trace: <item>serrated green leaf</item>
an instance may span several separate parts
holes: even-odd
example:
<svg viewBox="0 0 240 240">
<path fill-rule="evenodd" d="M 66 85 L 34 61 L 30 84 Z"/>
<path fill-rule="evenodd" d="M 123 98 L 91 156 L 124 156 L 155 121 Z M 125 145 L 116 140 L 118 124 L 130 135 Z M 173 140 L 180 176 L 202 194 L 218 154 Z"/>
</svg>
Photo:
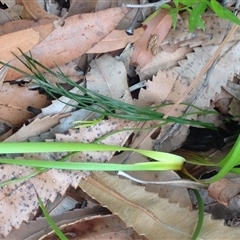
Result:
<svg viewBox="0 0 240 240">
<path fill-rule="evenodd" d="M 177 19 L 178 9 L 171 9 L 169 13 L 171 15 L 172 19 L 172 23 L 174 30 L 176 28 L 177 24 Z"/>
<path fill-rule="evenodd" d="M 205 28 L 204 23 L 202 19 L 202 15 L 205 11 L 207 7 L 207 3 L 206 2 L 202 2 L 200 3 L 194 7 L 190 14 L 189 19 L 189 30 L 190 32 L 194 31 L 197 27 L 199 27 L 204 30 L 205 30 Z"/>
<path fill-rule="evenodd" d="M 178 3 L 180 3 L 186 6 L 191 7 L 189 6 L 193 6 L 198 2 L 200 1 L 192 0 L 178 0 Z M 206 2 L 204 1 L 202 0 L 202 2 Z"/>
</svg>

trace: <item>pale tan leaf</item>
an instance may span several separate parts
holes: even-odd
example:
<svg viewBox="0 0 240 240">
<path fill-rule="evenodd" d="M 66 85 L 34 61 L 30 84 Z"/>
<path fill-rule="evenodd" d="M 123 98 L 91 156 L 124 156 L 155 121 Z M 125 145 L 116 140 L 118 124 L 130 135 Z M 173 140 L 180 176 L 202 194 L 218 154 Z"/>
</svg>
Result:
<svg viewBox="0 0 240 240">
<path fill-rule="evenodd" d="M 146 184 L 145 191 L 157 193 L 159 197 L 163 198 L 167 198 L 171 203 L 178 203 L 180 207 L 187 207 L 188 209 L 192 209 L 192 203 L 189 196 L 188 192 L 186 188 L 172 185 L 162 184 Z M 176 172 L 172 171 L 134 171 L 132 172 L 126 172 L 131 176 L 144 181 L 154 181 L 152 182 L 164 181 L 179 180 L 180 178 Z M 137 154 L 132 154 L 129 156 L 128 152 L 124 152 L 117 155 L 112 158 L 110 162 L 112 163 L 116 163 L 120 164 L 126 160 L 127 160 L 127 163 L 138 163 L 148 161 L 144 157 Z M 143 149 L 149 149 L 144 146 Z M 134 184 L 134 181 L 131 183 Z"/>
<path fill-rule="evenodd" d="M 194 47 L 202 45 L 203 46 L 212 45 L 210 44 L 216 45 L 220 44 L 223 40 L 225 36 L 227 30 L 229 26 L 229 21 L 220 18 L 214 13 L 209 11 L 204 13 L 202 18 L 205 24 L 205 31 L 198 29 L 194 30 L 191 34 L 188 29 L 188 13 L 186 12 L 180 15 L 176 29 L 171 29 L 166 37 L 163 42 L 163 44 L 169 43 L 174 44 L 180 43 L 180 46 L 190 45 L 190 47 Z M 238 41 L 240 38 L 240 29 L 237 29 L 232 38 L 233 41 Z"/>
<path fill-rule="evenodd" d="M 99 114 L 96 114 L 89 111 L 87 110 L 82 109 L 69 113 L 69 116 L 61 119 L 60 120 L 59 124 L 52 128 L 50 130 L 39 135 L 36 135 L 30 138 L 27 140 L 35 142 L 38 141 L 38 142 L 45 141 L 45 139 L 54 139 L 56 133 L 64 133 L 75 126 L 77 124 L 73 123 L 76 121 L 83 120 L 92 120 L 100 117 Z"/>
<path fill-rule="evenodd" d="M 134 101 L 136 105 L 143 107 L 146 107 L 154 105 L 158 105 L 164 102 L 167 98 L 170 93 L 177 78 L 177 74 L 172 71 L 162 71 L 160 69 L 155 77 L 154 75 L 152 81 L 147 81 L 146 88 L 146 89 L 141 88 L 139 95 L 139 100 Z"/>
<path fill-rule="evenodd" d="M 13 239 L 24 240 L 34 240 L 38 239 L 43 236 L 52 231 L 52 230 L 47 221 L 45 217 L 40 217 L 35 221 L 31 221 L 27 223 L 23 223 L 20 227 L 19 229 L 13 229 L 12 231 L 7 238 L 4 238 L 5 239 L 10 239 L 15 240 Z M 67 212 L 58 216 L 53 216 L 52 218 L 57 225 L 60 226 L 66 224 L 76 221 L 80 219 L 86 219 L 90 217 L 91 216 L 102 216 L 109 213 L 108 212 L 105 208 L 98 206 L 93 207 L 95 208 L 91 208 L 77 209 L 73 211 Z M 3 240 L 3 238 L 0 238 L 2 240 Z"/>
<path fill-rule="evenodd" d="M 101 203 L 101 205 L 106 206 L 111 211 L 116 214 L 125 222 L 126 226 L 131 226 L 140 234 L 144 234 L 149 239 L 161 239 L 190 239 L 195 229 L 198 218 L 198 214 L 197 211 L 189 211 L 185 208 L 179 208 L 179 206 L 175 204 L 170 204 L 166 199 L 162 199 L 152 193 L 146 192 L 142 186 L 130 185 L 128 180 L 118 178 L 102 172 L 97 172 L 90 175 L 87 180 L 81 180 L 79 186 L 92 197 Z M 203 228 L 199 236 L 199 239 L 219 239 L 219 235 L 223 239 L 238 239 L 240 232 L 240 228 L 232 228 L 224 227 L 222 221 L 211 220 L 210 215 L 206 215 L 203 224 Z"/>
<path fill-rule="evenodd" d="M 152 60 L 143 67 L 141 68 L 137 68 L 138 75 L 139 75 L 141 80 L 143 80 L 150 79 L 153 75 L 157 75 L 157 74 L 159 70 L 163 70 L 178 66 L 178 62 L 186 58 L 186 54 L 192 52 L 192 49 L 187 46 L 186 47 L 182 47 L 178 48 L 175 52 L 171 53 L 163 51 L 161 51 L 155 56 L 154 56 Z"/>
<path fill-rule="evenodd" d="M 126 69 L 123 63 L 114 58 L 107 54 L 104 55 L 94 60 L 90 63 L 91 69 L 86 76 L 87 84 L 87 88 L 93 91 L 115 99 L 123 101 L 130 103 L 132 102 L 132 98 L 128 89 L 127 80 L 127 74 Z"/>
<path fill-rule="evenodd" d="M 38 200 L 35 192 L 35 188 L 45 203 L 49 198 L 50 202 L 54 200 L 58 192 L 63 195 L 70 184 L 74 187 L 77 187 L 79 180 L 87 173 L 72 171 L 64 171 L 52 169 L 47 171 L 32 178 L 27 181 L 10 184 L 4 187 L 1 187 L 0 198 L 1 199 L 0 204 L 1 211 L 0 212 L 1 217 L 0 222 L 0 234 L 4 235 L 4 236 L 8 235 L 12 228 L 18 228 L 23 220 L 28 221 L 30 213 L 36 213 L 38 206 Z M 17 178 L 22 177 L 35 172 L 37 170 L 33 168 L 22 167 L 11 165 L 3 165 L 0 170 L 1 182 L 2 182 Z"/>
<path fill-rule="evenodd" d="M 7 5 L 9 8 L 14 6 L 15 4 L 16 6 L 16 0 L 1 0 L 2 3 Z"/>
<path fill-rule="evenodd" d="M 109 34 L 116 26 L 123 17 L 124 17 L 128 10 L 125 8 L 113 8 L 102 11 L 94 13 L 75 15 L 66 19 L 64 26 L 58 27 L 37 45 L 36 40 L 32 45 L 33 48 L 24 49 L 25 52 L 31 49 L 32 56 L 45 66 L 49 68 L 56 66 L 60 66 L 80 56 L 90 49 L 93 45 Z M 15 79 L 21 77 L 20 73 L 9 69 L 6 79 Z M 12 65 L 28 71 L 19 61 L 15 59 L 11 63 Z M 8 54 L 8 58 L 12 59 L 11 51 L 9 47 L 5 52 Z M 6 48 L 6 42 L 12 42 L 6 39 L 5 40 L 0 47 Z M 2 42 L 3 37 L 8 38 L 8 35 L 0 38 Z M 21 39 L 20 35 L 19 37 L 13 39 Z M 3 59 L 7 62 L 10 59 Z M 20 34 L 24 34 L 21 30 Z M 26 39 L 30 39 L 27 35 Z M 21 47 L 17 44 L 16 42 L 17 47 Z M 107 20 L 111 19 L 111 21 Z"/>
<path fill-rule="evenodd" d="M 126 141 L 130 135 L 132 131 L 124 131 L 116 132 L 125 128 L 131 128 L 135 126 L 135 122 L 126 121 L 126 120 L 110 118 L 109 120 L 104 120 L 100 122 L 100 123 L 90 127 L 81 127 L 75 130 L 71 129 L 65 134 L 56 134 L 56 141 L 67 142 L 79 142 L 90 143 L 95 141 L 102 137 L 104 138 L 99 142 L 106 144 L 122 146 Z M 100 162 L 104 162 L 110 160 L 114 153 L 115 152 L 81 152 L 71 157 L 71 161 L 83 161 Z M 104 139 L 105 134 L 106 136 Z M 107 135 L 110 134 L 110 136 Z"/>
<path fill-rule="evenodd" d="M 7 22 L 9 22 L 13 20 L 13 18 L 8 11 L 0 9 L 0 23 L 1 25 Z"/>
</svg>

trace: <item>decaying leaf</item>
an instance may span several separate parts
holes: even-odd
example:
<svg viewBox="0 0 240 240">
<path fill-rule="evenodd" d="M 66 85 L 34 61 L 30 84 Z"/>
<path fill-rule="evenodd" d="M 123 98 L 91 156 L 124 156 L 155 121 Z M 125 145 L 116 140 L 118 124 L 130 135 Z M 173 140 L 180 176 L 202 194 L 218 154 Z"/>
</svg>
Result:
<svg viewBox="0 0 240 240">
<path fill-rule="evenodd" d="M 57 28 L 42 41 L 38 43 L 40 32 L 30 29 L 25 31 L 35 32 L 36 38 L 31 45 L 27 43 L 27 49 L 23 49 L 18 43 L 21 38 L 20 36 L 10 39 L 17 39 L 17 42 L 14 41 L 16 48 L 15 53 L 20 52 L 16 49 L 19 48 L 26 52 L 30 50 L 33 57 L 46 66 L 52 69 L 55 65 L 60 66 L 80 56 L 89 50 L 95 44 L 110 33 L 124 16 L 128 10 L 124 8 L 112 8 L 107 10 L 94 13 L 75 15 L 66 19 L 64 26 Z M 19 73 L 10 69 L 5 79 L 16 79 L 23 75 Z M 9 45 L 7 45 L 6 56 L 3 61 L 8 63 L 9 59 L 13 59 L 11 52 L 14 51 L 9 49 Z M 13 65 L 28 72 L 19 61 L 15 59 L 10 63 Z M 5 44 L 10 42 L 6 41 L 9 36 L 4 35 L 0 39 L 2 41 L 1 47 L 6 48 Z M 28 35 L 24 34 L 27 39 L 29 39 Z M 23 34 L 23 32 L 21 30 L 19 34 Z M 112 21 L 108 21 L 108 19 L 112 19 Z"/>
<path fill-rule="evenodd" d="M 128 180 L 120 179 L 116 176 L 112 176 L 106 173 L 98 172 L 90 175 L 87 180 L 80 180 L 80 187 L 104 206 L 107 206 L 108 209 L 119 216 L 126 224 L 126 226 L 132 226 L 140 235 L 143 234 L 149 239 L 161 238 L 168 239 L 190 239 L 197 223 L 198 215 L 197 211 L 189 211 L 184 208 L 180 208 L 175 204 L 170 204 L 168 200 L 159 198 L 156 194 L 146 192 L 142 186 L 130 185 Z M 222 221 L 211 220 L 210 215 L 205 215 L 203 224 L 203 228 L 199 236 L 200 239 L 219 239 L 219 236 L 224 239 L 237 239 L 240 232 L 240 228 L 234 228 L 234 229 L 223 226 Z"/>
<path fill-rule="evenodd" d="M 13 230 L 9 235 L 7 239 L 29 240 L 34 240 L 38 239 L 43 236 L 48 235 L 46 234 L 52 231 L 52 230 L 47 221 L 45 217 L 39 217 L 35 221 L 31 221 L 27 223 L 23 223 L 18 230 L 14 229 Z M 54 216 L 52 217 L 55 223 L 59 226 L 66 224 L 68 224 L 76 221 L 80 219 L 87 219 L 91 217 L 92 216 L 96 216 L 100 217 L 110 213 L 109 212 L 106 208 L 105 208 L 98 206 L 92 207 L 94 208 L 77 209 L 73 211 L 62 214 L 58 216 Z M 2 240 L 4 238 L 0 238 Z"/>
<path fill-rule="evenodd" d="M 60 114 L 56 114 L 53 116 L 47 116 L 41 119 L 37 118 L 32 122 L 28 125 L 23 125 L 20 130 L 15 133 L 5 140 L 5 142 L 17 142 L 24 141 L 30 138 L 31 137 L 37 136 L 45 132 L 50 130 L 53 127 L 58 124 L 60 119 L 65 117 L 70 114 L 66 114 L 58 115 Z"/>
<path fill-rule="evenodd" d="M 130 103 L 132 102 L 132 98 L 128 89 L 127 80 L 127 74 L 126 69 L 123 63 L 112 57 L 109 55 L 105 54 L 97 59 L 93 60 L 90 64 L 91 68 L 90 72 L 89 72 L 86 77 L 88 90 L 89 89 L 93 91 L 115 99 Z"/>
<path fill-rule="evenodd" d="M 220 18 L 213 13 L 209 11 L 202 15 L 202 18 L 205 24 L 205 31 L 198 29 L 191 33 L 188 30 L 188 12 L 183 13 L 179 19 L 176 29 L 171 29 L 168 34 L 164 40 L 162 44 L 170 43 L 171 44 L 179 44 L 182 46 L 190 45 L 190 47 L 195 47 L 200 45 L 205 46 L 213 44 L 216 45 L 220 44 L 223 40 L 225 36 L 227 30 L 229 26 L 229 21 L 224 19 Z M 237 41 L 240 37 L 240 29 L 237 29 L 233 36 L 232 40 Z"/>
<path fill-rule="evenodd" d="M 70 233 L 79 238 L 83 238 L 87 240 L 93 239 L 100 240 L 102 239 L 107 240 L 115 239 L 116 240 L 120 240 L 127 239 L 132 240 L 136 239 L 143 240 L 147 240 L 145 236 L 140 236 L 130 227 L 127 228 L 122 220 L 118 216 L 110 215 L 106 215 L 104 216 L 94 216 L 79 220 L 71 224 L 65 226 L 61 226 L 62 231 L 66 236 Z M 50 240 L 57 239 L 55 234 L 50 234 L 46 236 L 39 239 L 41 240 Z"/>
<path fill-rule="evenodd" d="M 102 53 L 109 52 L 124 48 L 128 43 L 132 43 L 139 39 L 144 30 L 143 28 L 139 28 L 135 30 L 133 35 L 131 36 L 127 35 L 125 31 L 123 30 L 116 30 L 112 31 L 109 35 L 104 38 L 98 43 L 89 50 L 88 49 L 87 53 Z"/>
<path fill-rule="evenodd" d="M 45 95 L 41 95 L 36 91 L 31 91 L 29 90 L 25 87 L 20 87 L 16 85 L 11 85 L 8 83 L 4 83 L 3 86 L 0 91 L 1 95 L 0 106 L 0 115 L 1 121 L 8 123 L 9 125 L 18 126 L 22 125 L 24 123 L 30 118 L 34 117 L 34 114 L 28 111 L 28 107 L 33 107 L 37 109 L 41 109 L 43 107 L 47 106 L 49 103 Z"/>
<path fill-rule="evenodd" d="M 36 189 L 45 203 L 48 199 L 52 201 L 56 198 L 57 193 L 64 194 L 69 185 L 76 187 L 79 181 L 87 173 L 72 171 L 61 171 L 53 169 L 38 175 L 31 179 L 27 181 L 10 184 L 1 188 L 0 195 L 0 213 L 1 217 L 0 224 L 0 234 L 7 236 L 13 227 L 18 229 L 23 220 L 28 221 L 30 214 L 33 213 L 35 214 L 38 208 L 38 202 L 35 190 Z M 34 173 L 37 169 L 25 167 L 21 167 L 10 165 L 3 165 L 0 170 L 1 182 L 4 182 L 13 179 L 28 175 Z"/>
<path fill-rule="evenodd" d="M 143 34 L 139 40 L 134 43 L 134 50 L 131 61 L 134 65 L 142 67 L 146 65 L 153 57 L 155 55 L 158 53 L 158 49 L 161 43 L 167 34 L 170 28 L 172 23 L 171 18 L 167 11 L 165 10 L 161 10 L 155 17 L 147 22 L 145 26 L 146 28 L 145 32 Z"/>
</svg>

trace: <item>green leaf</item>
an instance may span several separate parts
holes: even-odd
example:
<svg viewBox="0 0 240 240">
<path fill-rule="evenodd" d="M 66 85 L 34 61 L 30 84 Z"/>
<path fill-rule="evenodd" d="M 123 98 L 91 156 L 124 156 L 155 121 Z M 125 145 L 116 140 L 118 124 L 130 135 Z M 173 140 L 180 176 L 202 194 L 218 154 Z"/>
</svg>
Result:
<svg viewBox="0 0 240 240">
<path fill-rule="evenodd" d="M 204 203 L 200 194 L 196 189 L 193 189 L 193 191 L 196 197 L 198 204 L 198 210 L 199 208 L 198 217 L 198 221 L 197 226 L 193 235 L 191 239 L 191 240 L 195 240 L 199 238 L 198 237 L 201 231 L 203 223 L 204 217 Z"/>
<path fill-rule="evenodd" d="M 179 1 L 177 0 L 173 0 L 173 1 L 175 5 L 177 9 L 179 5 Z"/>
<path fill-rule="evenodd" d="M 205 28 L 204 23 L 202 19 L 202 15 L 205 11 L 207 7 L 207 3 L 206 2 L 202 2 L 200 3 L 194 7 L 190 14 L 189 19 L 189 30 L 190 32 L 194 31 L 197 27 L 199 27 L 203 30 L 205 30 Z"/>
<path fill-rule="evenodd" d="M 232 12 L 226 8 L 222 7 L 220 3 L 219 3 L 215 0 L 211 0 L 211 1 L 208 5 L 220 18 L 229 20 L 230 21 L 237 24 L 238 25 L 240 25 L 240 21 L 237 16 L 232 13 L 234 12 Z"/>
<path fill-rule="evenodd" d="M 61 231 L 50 216 L 41 199 L 37 193 L 38 192 L 36 192 L 40 207 L 41 207 L 43 213 L 46 218 L 46 219 L 51 227 L 59 238 L 62 240 L 68 240 L 68 239 Z"/>
<path fill-rule="evenodd" d="M 173 8 L 171 6 L 167 4 L 164 4 L 160 7 L 163 9 L 171 10 L 169 9 Z"/>
<path fill-rule="evenodd" d="M 172 19 L 172 23 L 174 30 L 176 28 L 177 24 L 177 19 L 178 9 L 174 8 L 175 9 L 171 9 L 169 13 L 171 15 Z"/>
<path fill-rule="evenodd" d="M 189 7 L 193 6 L 198 2 L 195 0 L 178 0 L 178 3 L 180 3 L 184 5 Z M 202 0 L 202 2 L 206 2 L 204 1 Z"/>
</svg>

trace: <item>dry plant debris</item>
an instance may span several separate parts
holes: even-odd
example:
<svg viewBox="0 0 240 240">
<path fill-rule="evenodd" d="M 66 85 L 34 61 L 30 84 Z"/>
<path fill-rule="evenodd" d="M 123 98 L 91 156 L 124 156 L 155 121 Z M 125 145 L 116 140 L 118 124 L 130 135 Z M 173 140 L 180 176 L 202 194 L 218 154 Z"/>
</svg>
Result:
<svg viewBox="0 0 240 240">
<path fill-rule="evenodd" d="M 240 58 L 240 29 L 235 24 L 229 29 L 229 22 L 219 18 L 210 11 L 204 12 L 205 31 L 198 29 L 190 33 L 188 29 L 188 12 L 179 13 L 176 30 L 172 28 L 172 19 L 167 10 L 162 10 L 152 19 L 142 25 L 137 22 L 133 35 L 129 36 L 125 31 L 131 24 L 137 11 L 133 9 L 122 7 L 123 3 L 143 4 L 149 2 L 144 0 L 138 1 L 103 0 L 93 1 L 82 0 L 58 1 L 45 1 L 45 7 L 41 1 L 34 0 L 30 1 L 20 0 L 14 1 L 0 0 L 0 60 L 22 69 L 26 70 L 16 57 L 21 57 L 21 51 L 28 54 L 49 68 L 59 67 L 66 76 L 90 90 L 126 103 L 148 108 L 165 103 L 164 107 L 159 108 L 159 112 L 163 113 L 165 118 L 169 116 L 180 117 L 185 113 L 189 119 L 211 122 L 217 127 L 223 126 L 228 116 L 238 124 L 239 120 L 240 88 L 239 84 Z M 52 169 L 34 176 L 30 179 L 1 186 L 0 191 L 0 233 L 3 239 L 44 239 L 55 239 L 53 235 L 46 236 L 51 230 L 39 214 L 36 190 L 45 203 L 53 202 L 53 209 L 62 208 L 70 187 L 75 189 L 68 200 L 83 206 L 87 203 L 87 207 L 53 217 L 69 238 L 80 237 L 87 239 L 154 239 L 158 238 L 181 239 L 190 239 L 197 221 L 197 211 L 193 211 L 193 206 L 186 186 L 158 186 L 150 184 L 140 186 L 128 180 L 102 172 L 93 173 L 74 171 L 62 171 Z M 100 118 L 99 114 L 83 109 L 76 109 L 74 100 L 58 95 L 60 101 L 51 99 L 45 93 L 35 89 L 35 83 L 21 73 L 0 65 L 0 137 L 1 141 L 10 142 L 26 141 L 33 142 L 51 141 L 68 142 L 97 142 L 145 149 L 171 152 L 181 147 L 189 134 L 189 126 L 170 123 L 162 126 L 160 121 L 136 122 L 113 118 L 103 119 L 93 126 L 83 125 L 75 129 L 76 121 L 93 121 Z M 230 177 L 209 186 L 207 196 L 239 214 L 239 177 Z M 95 152 L 83 152 L 72 156 L 70 160 L 75 161 L 105 162 L 120 163 L 127 161 L 133 163 L 147 161 L 143 157 L 133 153 Z M 223 226 L 223 220 L 213 220 L 210 213 L 205 218 L 201 239 L 237 239 L 240 232 L 238 228 L 231 229 Z M 0 165 L 0 183 L 35 173 L 35 168 L 8 165 Z M 181 180 L 181 176 L 170 171 L 166 173 L 158 172 L 130 173 L 133 177 L 148 181 Z M 61 153 L 16 154 L 15 158 L 38 159 L 60 159 L 65 155 Z M 207 156 L 224 156 L 224 151 L 213 149 Z M 53 85 L 60 81 L 43 72 L 43 74 Z M 199 109 L 207 110 L 217 113 L 202 116 Z M 149 16 L 153 9 L 143 9 L 143 15 Z M 200 175 L 209 169 L 192 169 Z M 133 87 L 138 90 L 137 97 L 131 92 Z M 73 87 L 70 92 L 79 94 L 79 90 Z M 57 196 L 62 199 L 58 202 L 54 201 Z M 60 222 L 64 218 L 67 222 Z M 79 232 L 74 232 L 77 227 Z"/>
</svg>

